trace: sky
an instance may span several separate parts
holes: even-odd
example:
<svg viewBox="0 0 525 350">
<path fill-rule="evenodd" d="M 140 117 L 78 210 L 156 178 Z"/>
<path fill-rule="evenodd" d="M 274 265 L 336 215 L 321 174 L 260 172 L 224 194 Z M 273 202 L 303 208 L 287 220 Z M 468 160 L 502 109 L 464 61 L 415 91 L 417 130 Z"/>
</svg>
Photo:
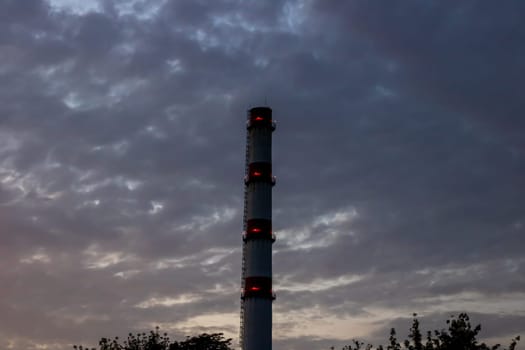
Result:
<svg viewBox="0 0 525 350">
<path fill-rule="evenodd" d="M 474 324 L 481 323 L 483 340 L 508 342 L 514 335 L 525 335 L 525 128 L 523 86 L 525 75 L 525 1 L 499 1 L 221 0 L 0 0 L 0 350 L 71 349 L 72 344 L 96 345 L 101 337 L 125 336 L 128 332 L 147 331 L 158 325 L 175 339 L 204 332 L 223 332 L 238 343 L 245 130 L 246 109 L 261 105 L 271 105 L 277 125 L 273 146 L 273 170 L 278 182 L 273 191 L 273 224 L 277 240 L 274 245 L 274 350 L 321 349 L 347 344 L 354 338 L 377 344 L 385 343 L 391 326 L 406 335 L 413 312 L 419 315 L 423 329 L 444 328 L 447 316 L 468 312 Z"/>
</svg>

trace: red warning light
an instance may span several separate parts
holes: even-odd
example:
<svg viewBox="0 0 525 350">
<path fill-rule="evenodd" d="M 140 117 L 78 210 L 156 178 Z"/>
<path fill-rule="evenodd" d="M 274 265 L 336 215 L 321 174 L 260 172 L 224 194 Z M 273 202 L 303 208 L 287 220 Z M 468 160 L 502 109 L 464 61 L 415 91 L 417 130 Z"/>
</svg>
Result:
<svg viewBox="0 0 525 350">
<path fill-rule="evenodd" d="M 245 183 L 249 183 L 252 181 L 272 183 L 273 185 L 272 171 L 271 162 L 253 162 L 249 164 L 249 168 L 248 177 L 245 181 Z"/>
<path fill-rule="evenodd" d="M 271 220 L 265 219 L 250 219 L 247 221 L 247 225 L 246 232 L 247 234 L 245 238 L 246 240 L 255 239 L 265 239 L 274 240 L 272 233 L 272 225 Z"/>
<path fill-rule="evenodd" d="M 271 277 L 261 276 L 255 276 L 251 277 L 245 277 L 245 292 L 243 295 L 244 298 L 259 297 L 271 299 L 274 299 L 272 288 L 272 281 Z"/>
<path fill-rule="evenodd" d="M 265 107 L 256 107 L 258 108 L 253 108 L 249 110 L 248 118 L 247 123 L 247 129 L 249 130 L 254 127 L 257 128 L 264 129 L 273 131 L 275 128 L 275 124 L 272 119 L 272 109 Z"/>
</svg>

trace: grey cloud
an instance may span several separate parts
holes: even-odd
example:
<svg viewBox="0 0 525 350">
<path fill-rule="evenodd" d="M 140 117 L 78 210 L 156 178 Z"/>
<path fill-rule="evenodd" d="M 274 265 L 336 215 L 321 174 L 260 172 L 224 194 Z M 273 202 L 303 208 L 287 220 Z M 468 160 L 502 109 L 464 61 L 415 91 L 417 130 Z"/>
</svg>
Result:
<svg viewBox="0 0 525 350">
<path fill-rule="evenodd" d="M 524 10 L 522 2 L 514 1 L 496 7 L 489 2 L 465 2 L 452 5 L 442 3 L 408 1 L 404 5 L 356 2 L 337 4 L 330 2 L 316 2 L 317 8 L 329 18 L 335 14 L 349 14 L 349 16 L 337 16 L 341 27 L 351 32 L 358 32 L 400 65 L 410 79 L 409 84 L 403 84 L 413 93 L 427 101 L 439 104 L 463 114 L 473 123 L 481 122 L 503 142 L 509 142 L 519 149 L 521 133 L 523 126 L 516 112 L 524 108 L 517 94 L 518 77 L 524 66 L 516 60 L 523 55 L 520 43 L 524 28 L 519 23 L 519 18 Z"/>
<path fill-rule="evenodd" d="M 517 20 L 524 6 L 512 1 L 497 7 L 487 2 L 467 2 L 450 6 L 435 2 L 387 3 L 318 1 L 275 1 L 270 3 L 170 1 L 147 17 L 122 12 L 123 2 L 105 2 L 100 11 L 84 13 L 53 10 L 43 1 L 3 1 L 0 25 L 0 73 L 3 83 L 0 92 L 0 280 L 10 287 L 0 306 L 1 336 L 6 339 L 23 338 L 29 321 L 32 327 L 26 338 L 36 342 L 63 344 L 96 341 L 99 336 L 123 335 L 151 323 L 176 324 L 207 313 L 230 315 L 238 311 L 245 110 L 267 99 L 279 124 L 274 139 L 274 171 L 279 180 L 274 190 L 274 226 L 278 239 L 275 244 L 274 269 L 278 296 L 274 311 L 285 315 L 300 311 L 314 319 L 312 305 L 336 319 L 374 319 L 381 331 L 408 319 L 396 320 L 382 312 L 428 312 L 435 321 L 445 320 L 441 309 L 457 310 L 453 299 L 462 293 L 474 293 L 467 306 L 523 293 L 523 173 L 521 102 L 517 77 L 523 69 L 520 39 L 524 28 Z M 487 313 L 480 317 L 489 337 L 497 337 L 520 331 L 518 326 L 523 309 L 510 314 Z M 298 338 L 292 335 L 275 341 L 276 348 L 325 347 L 344 344 L 340 334 Z M 197 297 L 192 303 L 140 308 L 134 306 L 151 298 L 172 298 L 185 294 Z M 145 14 L 158 3 L 135 2 L 135 13 Z M 331 281 L 358 275 L 361 280 L 330 286 Z M 111 262 L 105 267 L 87 268 L 98 260 Z M 355 211 L 351 219 L 328 220 Z M 225 318 L 225 328 L 235 336 L 236 331 Z M 294 329 L 295 318 L 282 326 Z M 195 329 L 208 329 L 208 324 L 194 324 Z M 369 339 L 382 339 L 372 329 Z"/>
</svg>

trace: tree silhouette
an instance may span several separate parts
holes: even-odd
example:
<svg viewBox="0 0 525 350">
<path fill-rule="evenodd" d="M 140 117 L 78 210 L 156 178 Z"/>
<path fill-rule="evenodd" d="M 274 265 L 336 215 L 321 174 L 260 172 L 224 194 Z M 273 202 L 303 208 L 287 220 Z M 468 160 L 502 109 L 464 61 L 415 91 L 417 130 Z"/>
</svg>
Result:
<svg viewBox="0 0 525 350">
<path fill-rule="evenodd" d="M 203 333 L 197 336 L 187 337 L 182 341 L 171 341 L 167 333 L 160 334 L 157 326 L 155 330 L 148 333 L 129 334 L 126 340 L 125 339 L 122 343 L 118 337 L 112 339 L 106 338 L 101 338 L 99 342 L 99 346 L 98 350 L 232 350 L 231 345 L 232 339 L 225 339 L 222 333 L 213 333 L 211 334 Z M 97 350 L 97 348 L 91 348 L 75 345 L 72 347 L 77 350 Z"/>
<path fill-rule="evenodd" d="M 481 329 L 480 325 L 472 327 L 469 317 L 466 313 L 461 313 L 456 317 L 452 316 L 446 322 L 448 329 L 427 331 L 425 341 L 419 328 L 419 322 L 415 313 L 414 317 L 408 338 L 401 343 L 397 340 L 395 328 L 391 329 L 389 340 L 389 344 L 386 346 L 381 345 L 375 348 L 370 344 L 366 344 L 362 342 L 354 340 L 352 344 L 344 346 L 343 350 L 410 350 L 515 350 L 517 343 L 520 339 L 519 335 L 513 339 L 507 348 L 501 348 L 500 344 L 489 346 L 484 343 L 479 343 L 477 337 Z"/>
</svg>

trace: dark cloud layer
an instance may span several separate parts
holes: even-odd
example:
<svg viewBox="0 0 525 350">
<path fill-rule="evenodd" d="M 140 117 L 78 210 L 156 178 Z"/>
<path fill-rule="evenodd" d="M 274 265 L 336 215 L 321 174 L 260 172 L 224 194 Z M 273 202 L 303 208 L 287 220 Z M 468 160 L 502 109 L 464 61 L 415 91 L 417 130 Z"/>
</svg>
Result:
<svg viewBox="0 0 525 350">
<path fill-rule="evenodd" d="M 72 343 L 96 344 L 98 337 L 120 335 L 160 325 L 177 336 L 203 331 L 224 331 L 235 338 L 238 324 L 245 110 L 268 101 L 279 124 L 274 138 L 274 168 L 279 181 L 274 191 L 274 220 L 277 233 L 274 260 L 276 290 L 274 341 L 275 349 L 324 348 L 358 338 L 375 342 L 385 341 L 389 327 L 407 330 L 412 312 L 420 313 L 424 327 L 439 328 L 448 315 L 467 310 L 489 339 L 503 340 L 525 331 L 523 327 L 525 285 L 523 243 L 525 216 L 525 129 L 521 83 L 524 73 L 525 4 L 518 0 L 497 4 L 487 1 L 409 1 L 399 2 L 287 0 L 266 2 L 242 1 L 130 1 L 0 0 L 0 349 L 70 348 Z"/>
</svg>

